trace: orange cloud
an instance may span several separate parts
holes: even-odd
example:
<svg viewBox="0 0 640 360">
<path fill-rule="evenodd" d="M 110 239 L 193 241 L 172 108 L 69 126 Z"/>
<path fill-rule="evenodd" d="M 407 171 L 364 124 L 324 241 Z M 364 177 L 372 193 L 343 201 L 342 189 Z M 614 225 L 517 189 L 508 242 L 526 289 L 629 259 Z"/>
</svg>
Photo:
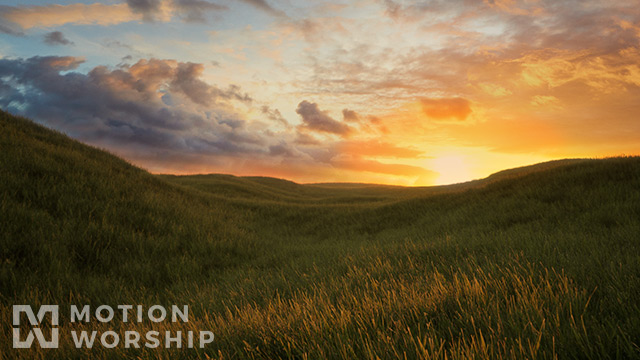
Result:
<svg viewBox="0 0 640 360">
<path fill-rule="evenodd" d="M 530 53 L 517 60 L 522 66 L 521 77 L 525 84 L 537 87 L 544 86 L 553 88 L 561 86 L 573 81 L 580 81 L 594 89 L 604 93 L 610 93 L 623 90 L 628 85 L 640 86 L 640 68 L 637 63 L 640 58 L 640 51 L 636 48 L 627 48 L 614 53 L 607 54 L 595 53 L 590 50 L 573 51 L 567 50 L 547 49 Z"/>
<path fill-rule="evenodd" d="M 491 96 L 496 97 L 502 97 L 510 95 L 512 95 L 512 92 L 504 87 L 501 86 L 496 84 L 490 83 L 480 83 L 479 85 L 478 83 L 478 88 L 483 92 Z"/>
<path fill-rule="evenodd" d="M 483 146 L 497 151 L 509 153 L 521 153 L 534 152 L 538 153 L 553 152 L 565 144 L 560 130 L 542 119 L 522 117 L 513 119 L 492 119 L 470 126 L 464 126 L 452 124 L 444 130 L 459 144 L 471 146 Z"/>
<path fill-rule="evenodd" d="M 548 95 L 536 95 L 531 99 L 531 103 L 533 106 L 540 107 L 556 108 L 556 109 L 561 107 L 560 101 L 557 97 Z"/>
<path fill-rule="evenodd" d="M 536 15 L 540 15 L 544 13 L 544 9 L 538 5 L 538 1 L 528 1 L 528 3 L 532 3 L 533 6 L 526 4 L 520 4 L 515 0 L 484 0 L 484 3 L 492 7 L 513 15 L 527 15 L 531 16 Z"/>
<path fill-rule="evenodd" d="M 144 20 L 144 14 L 133 12 L 130 7 L 125 3 L 109 5 L 100 3 L 88 4 L 77 3 L 79 4 L 61 5 L 29 6 L 13 7 L 9 7 L 4 10 L 2 16 L 8 21 L 18 25 L 23 29 L 27 29 L 39 27 L 53 27 L 71 23 L 81 25 L 103 25 L 101 26 L 113 25 L 133 21 L 140 21 Z M 167 1 L 161 3 L 158 13 L 154 16 L 157 21 L 169 21 L 173 15 L 177 10 L 172 3 Z"/>
<path fill-rule="evenodd" d="M 472 112 L 469 101 L 465 99 L 457 97 L 458 98 L 443 98 L 437 99 L 425 98 L 421 100 L 423 110 L 426 115 L 432 118 L 440 120 L 447 119 L 456 119 L 461 121 L 466 119 L 470 114 Z"/>
<path fill-rule="evenodd" d="M 402 164 L 395 164 L 383 163 L 373 160 L 369 160 L 354 158 L 340 158 L 338 159 L 332 159 L 331 164 L 337 168 L 361 172 L 369 172 L 400 176 L 422 176 L 433 172 L 420 167 Z"/>
<path fill-rule="evenodd" d="M 359 156 L 376 157 L 410 158 L 415 158 L 420 156 L 423 152 L 419 150 L 408 148 L 399 147 L 399 146 L 377 140 L 370 140 L 366 141 L 349 141 L 340 143 L 337 147 L 338 152 L 342 153 L 346 153 Z"/>
<path fill-rule="evenodd" d="M 46 60 L 46 64 L 52 68 L 60 71 L 71 70 L 75 69 L 81 64 L 85 62 L 85 58 L 80 57 L 65 56 L 65 57 L 50 58 Z"/>
<path fill-rule="evenodd" d="M 32 6 L 11 8 L 4 13 L 4 18 L 18 25 L 24 29 L 28 29 L 36 27 L 51 27 L 63 25 L 69 23 L 80 24 L 111 25 L 131 21 L 142 20 L 142 16 L 137 14 L 132 13 L 128 5 L 124 4 L 107 5 L 98 3 L 88 5 L 84 4 Z"/>
</svg>

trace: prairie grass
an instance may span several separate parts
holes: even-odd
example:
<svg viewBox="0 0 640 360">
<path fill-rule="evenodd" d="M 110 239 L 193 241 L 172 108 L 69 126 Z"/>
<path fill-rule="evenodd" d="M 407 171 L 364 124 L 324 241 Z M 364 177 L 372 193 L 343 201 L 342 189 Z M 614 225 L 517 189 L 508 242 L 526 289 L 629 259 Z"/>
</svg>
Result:
<svg viewBox="0 0 640 360">
<path fill-rule="evenodd" d="M 443 187 L 410 188 L 356 184 L 299 184 L 271 178 L 240 178 L 227 175 L 174 176 L 150 174 L 106 152 L 85 145 L 26 120 L 0 112 L 0 333 L 0 352 L 5 359 L 69 358 L 332 359 L 463 359 L 472 358 L 541 359 L 640 358 L 640 157 L 564 160 L 501 172 L 483 180 Z M 62 311 L 60 334 L 74 330 L 157 331 L 214 331 L 215 341 L 203 349 L 107 349 L 98 344 L 91 349 L 76 349 L 68 336 L 61 338 L 60 349 L 11 349 L 11 307 L 15 304 L 60 304 Z M 69 324 L 64 312 L 70 305 L 135 304 L 189 305 L 189 323 L 155 323 L 148 322 Z"/>
</svg>

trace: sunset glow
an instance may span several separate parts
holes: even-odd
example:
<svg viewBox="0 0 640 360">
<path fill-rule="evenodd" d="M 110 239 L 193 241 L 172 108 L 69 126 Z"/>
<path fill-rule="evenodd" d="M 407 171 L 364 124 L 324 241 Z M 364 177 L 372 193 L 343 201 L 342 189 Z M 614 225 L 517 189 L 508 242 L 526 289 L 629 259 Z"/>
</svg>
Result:
<svg viewBox="0 0 640 360">
<path fill-rule="evenodd" d="M 82 141 L 108 150 L 154 173 L 223 173 L 280 177 L 299 182 L 363 182 L 408 185 L 450 184 L 481 178 L 499 170 L 553 159 L 640 154 L 640 7 L 634 1 L 558 1 L 546 0 L 424 1 L 360 0 L 356 1 L 232 0 L 8 0 L 0 8 L 0 108 L 30 118 Z"/>
<path fill-rule="evenodd" d="M 433 160 L 432 167 L 440 176 L 435 181 L 436 184 L 448 184 L 462 182 L 473 177 L 466 160 L 464 157 L 457 155 L 444 155 Z"/>
</svg>

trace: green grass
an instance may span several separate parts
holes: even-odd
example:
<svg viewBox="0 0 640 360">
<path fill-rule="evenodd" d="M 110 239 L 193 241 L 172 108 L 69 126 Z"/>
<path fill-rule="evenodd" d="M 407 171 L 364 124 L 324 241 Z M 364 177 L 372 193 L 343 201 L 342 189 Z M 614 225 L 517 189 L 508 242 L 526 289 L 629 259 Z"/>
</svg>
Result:
<svg viewBox="0 0 640 360">
<path fill-rule="evenodd" d="M 273 178 L 242 178 L 226 175 L 172 176 L 150 174 L 114 156 L 22 119 L 0 112 L 0 343 L 2 358 L 168 358 L 313 359 L 466 358 L 558 359 L 640 358 L 640 157 L 625 157 L 594 160 L 563 160 L 502 172 L 480 181 L 442 187 L 410 188 L 356 184 L 301 185 Z M 110 349 L 100 348 L 76 350 L 69 339 L 62 338 L 61 349 L 11 349 L 11 308 L 13 304 L 107 305 L 130 304 L 188 304 L 191 318 L 188 324 L 112 323 L 117 331 L 159 329 L 213 331 L 217 339 L 206 348 L 188 350 Z M 94 321 L 85 325 L 66 325 L 63 310 L 61 334 L 71 329 L 106 330 L 105 325 Z"/>
</svg>

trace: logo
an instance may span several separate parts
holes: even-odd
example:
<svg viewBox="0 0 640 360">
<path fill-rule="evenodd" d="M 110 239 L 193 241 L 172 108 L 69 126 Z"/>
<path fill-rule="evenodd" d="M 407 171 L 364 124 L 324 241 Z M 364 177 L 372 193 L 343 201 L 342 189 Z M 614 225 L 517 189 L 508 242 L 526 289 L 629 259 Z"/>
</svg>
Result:
<svg viewBox="0 0 640 360">
<path fill-rule="evenodd" d="M 126 348 L 193 348 L 198 347 L 203 348 L 214 341 L 214 335 L 212 331 L 190 329 L 186 331 L 178 323 L 185 324 L 189 322 L 189 310 L 187 305 L 179 306 L 173 305 L 168 309 L 160 305 L 154 305 L 146 309 L 141 305 L 117 305 L 116 309 L 108 305 L 103 305 L 96 307 L 92 313 L 90 304 L 79 307 L 75 305 L 70 305 L 68 316 L 69 326 L 67 330 L 60 326 L 59 305 L 41 305 L 37 312 L 37 317 L 30 305 L 13 305 L 13 348 L 31 349 L 35 338 L 41 348 L 59 348 L 59 340 L 61 336 L 66 339 L 71 338 L 76 348 L 86 348 L 91 349 L 95 345 L 110 349 L 119 346 Z M 143 333 L 134 329 L 121 332 L 115 331 L 113 326 L 104 331 L 93 330 L 91 331 L 74 329 L 74 323 L 90 324 L 93 320 L 103 324 L 117 322 L 125 326 L 129 323 L 138 323 L 155 324 L 169 321 L 177 326 L 164 326 L 164 331 L 159 331 L 152 328 Z M 48 312 L 50 316 L 50 337 L 48 340 L 42 326 Z M 31 327 L 30 331 L 25 323 L 21 324 L 26 318 Z"/>
<path fill-rule="evenodd" d="M 39 309 L 36 317 L 30 305 L 13 305 L 13 348 L 31 348 L 35 336 L 41 348 L 58 348 L 59 330 L 57 327 L 59 324 L 59 318 L 58 305 L 42 305 Z M 47 342 L 41 328 L 37 327 L 28 332 L 25 340 L 21 340 L 21 332 L 20 325 L 21 313 L 26 313 L 29 322 L 31 326 L 37 326 L 44 320 L 46 312 L 51 314 L 51 339 Z"/>
</svg>

